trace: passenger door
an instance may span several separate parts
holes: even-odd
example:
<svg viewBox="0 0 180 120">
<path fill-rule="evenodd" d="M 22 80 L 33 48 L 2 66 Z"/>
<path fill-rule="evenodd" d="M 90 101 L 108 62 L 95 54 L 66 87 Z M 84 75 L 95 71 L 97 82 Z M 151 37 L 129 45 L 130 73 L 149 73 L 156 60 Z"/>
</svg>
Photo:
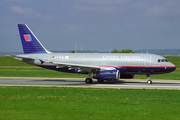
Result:
<svg viewBox="0 0 180 120">
<path fill-rule="evenodd" d="M 147 56 L 145 56 L 144 66 L 149 67 L 151 66 L 151 56 L 149 55 Z"/>
</svg>

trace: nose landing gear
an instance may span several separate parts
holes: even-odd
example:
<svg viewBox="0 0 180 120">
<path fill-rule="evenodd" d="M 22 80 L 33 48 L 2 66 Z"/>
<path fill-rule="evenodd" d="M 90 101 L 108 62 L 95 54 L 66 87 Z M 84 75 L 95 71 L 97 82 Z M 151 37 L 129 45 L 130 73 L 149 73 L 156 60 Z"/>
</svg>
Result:
<svg viewBox="0 0 180 120">
<path fill-rule="evenodd" d="M 151 77 L 150 79 L 150 74 L 147 74 L 147 82 L 148 84 L 152 84 Z"/>
</svg>

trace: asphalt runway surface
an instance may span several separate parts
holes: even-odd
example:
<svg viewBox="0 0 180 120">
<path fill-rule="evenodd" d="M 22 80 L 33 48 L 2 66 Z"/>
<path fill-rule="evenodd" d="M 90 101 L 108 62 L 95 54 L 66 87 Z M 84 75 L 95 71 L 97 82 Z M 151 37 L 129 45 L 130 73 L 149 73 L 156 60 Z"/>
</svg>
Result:
<svg viewBox="0 0 180 120">
<path fill-rule="evenodd" d="M 133 79 L 127 80 L 111 81 L 113 82 L 106 81 L 102 83 L 98 83 L 97 80 L 93 80 L 93 83 L 91 84 L 87 84 L 85 83 L 85 79 L 77 78 L 19 78 L 1 77 L 0 80 L 0 86 L 46 86 L 51 87 L 55 86 L 60 87 L 79 87 L 98 88 L 131 88 L 133 89 L 138 88 L 143 89 L 141 88 L 154 89 L 180 89 L 180 80 L 153 80 L 152 79 L 153 83 L 148 85 L 147 80 L 141 80 Z"/>
</svg>

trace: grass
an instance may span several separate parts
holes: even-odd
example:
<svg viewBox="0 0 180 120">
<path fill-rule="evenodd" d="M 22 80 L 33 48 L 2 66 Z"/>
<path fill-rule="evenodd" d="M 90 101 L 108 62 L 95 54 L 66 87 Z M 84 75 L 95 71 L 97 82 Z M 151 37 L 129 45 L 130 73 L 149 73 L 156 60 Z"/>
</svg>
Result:
<svg viewBox="0 0 180 120">
<path fill-rule="evenodd" d="M 57 77 L 62 78 L 86 78 L 87 76 L 88 75 L 79 74 L 79 75 L 76 73 L 67 73 L 54 71 L 41 68 L 15 68 L 11 69 L 9 68 L 3 69 L 5 68 L 1 69 L 0 70 L 0 76 L 3 77 L 11 77 L 9 76 L 16 77 L 44 77 L 59 78 Z"/>
<path fill-rule="evenodd" d="M 0 57 L 0 66 L 22 66 L 20 67 L 25 66 L 34 66 L 32 65 L 31 65 L 24 63 L 20 61 L 14 60 L 14 58 L 12 57 L 2 56 L 4 57 Z"/>
<path fill-rule="evenodd" d="M 62 88 L 54 87 L 8 87 L 0 86 L 0 119 L 11 119 L 16 120 L 23 119 L 41 120 L 52 119 L 72 119 L 76 120 L 83 119 L 115 119 L 129 119 L 134 120 L 145 119 L 150 120 L 169 119 L 180 120 L 180 108 L 179 110 L 180 102 L 180 92 L 177 90 L 160 90 L 152 89 L 154 90 L 146 89 L 108 89 L 100 88 L 102 89 L 92 88 L 72 88 L 60 87 Z M 0 68 L 0 76 L 13 76 L 18 77 L 22 76 L 29 77 L 73 77 L 80 77 L 84 78 L 88 76 L 84 75 L 71 74 L 53 71 L 40 68 L 23 68 L 23 67 L 31 67 L 31 65 L 26 64 L 19 61 L 14 60 L 10 57 L 0 57 L 0 66 L 9 66 L 11 67 L 5 68 Z M 152 75 L 151 78 L 154 79 L 180 79 L 180 70 L 178 69 L 171 73 L 159 75 Z M 168 57 L 167 59 L 171 62 L 175 64 L 177 68 L 180 68 L 180 57 Z M 144 75 L 136 75 L 136 79 L 145 79 L 148 78 Z M 22 67 L 22 68 L 12 68 L 11 66 L 18 66 Z"/>
<path fill-rule="evenodd" d="M 34 119 L 38 120 L 43 119 L 72 119 L 76 120 L 83 119 L 117 119 L 129 119 L 134 120 L 145 119 L 149 120 L 154 119 L 169 119 L 180 120 L 180 108 L 179 110 L 180 102 L 180 92 L 177 90 L 160 90 L 138 89 L 108 89 L 86 88 L 74 88 L 40 87 L 0 87 L 0 118 L 4 120 L 5 119 Z"/>
</svg>

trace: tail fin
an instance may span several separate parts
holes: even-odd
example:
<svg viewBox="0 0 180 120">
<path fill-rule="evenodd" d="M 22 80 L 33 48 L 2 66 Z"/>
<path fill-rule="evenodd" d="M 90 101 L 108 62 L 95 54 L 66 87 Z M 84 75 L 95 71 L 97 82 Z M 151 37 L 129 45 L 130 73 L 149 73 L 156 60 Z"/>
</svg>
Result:
<svg viewBox="0 0 180 120">
<path fill-rule="evenodd" d="M 51 53 L 45 49 L 45 48 L 37 38 L 26 24 L 18 24 L 19 33 L 20 35 L 21 41 L 23 48 L 24 54 L 31 54 L 46 53 Z"/>
</svg>

